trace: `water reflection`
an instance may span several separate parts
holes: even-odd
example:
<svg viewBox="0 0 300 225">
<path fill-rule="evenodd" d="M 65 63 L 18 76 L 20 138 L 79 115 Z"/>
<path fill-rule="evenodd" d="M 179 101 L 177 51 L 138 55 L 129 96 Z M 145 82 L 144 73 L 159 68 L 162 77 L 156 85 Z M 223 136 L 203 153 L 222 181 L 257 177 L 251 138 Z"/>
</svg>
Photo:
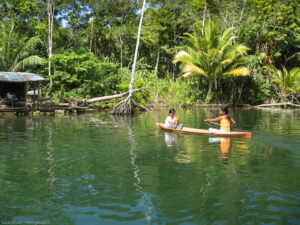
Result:
<svg viewBox="0 0 300 225">
<path fill-rule="evenodd" d="M 166 132 L 156 135 L 154 123 L 165 118 L 165 112 L 155 112 L 134 117 L 112 117 L 101 114 L 91 114 L 48 117 L 19 117 L 0 119 L 0 216 L 3 221 L 24 220 L 30 221 L 37 220 L 49 221 L 54 224 L 173 224 L 300 224 L 299 183 L 300 162 L 299 141 L 300 113 L 286 114 L 257 111 L 233 110 L 234 116 L 239 122 L 239 128 L 257 131 L 257 135 L 251 140 L 236 138 L 210 138 L 206 136 L 186 135 Z M 205 115 L 205 110 L 196 109 L 195 111 L 178 111 L 179 117 L 184 118 L 187 126 L 200 128 Z"/>
<path fill-rule="evenodd" d="M 137 181 L 132 184 L 136 187 L 136 191 L 137 191 L 142 194 L 141 200 L 140 204 L 146 208 L 145 214 L 145 218 L 147 222 L 148 225 L 152 224 L 151 223 L 152 217 L 151 218 L 152 211 L 152 207 L 150 203 L 149 205 L 147 201 L 148 197 L 148 193 L 146 193 L 143 189 L 141 179 L 139 174 L 140 170 L 139 166 L 136 161 L 137 155 L 136 150 L 137 146 L 131 124 L 132 124 L 132 117 L 130 116 L 123 116 L 125 117 L 119 116 L 115 116 L 111 115 L 110 118 L 116 123 L 122 126 L 124 126 L 128 128 L 128 137 L 130 144 L 130 160 L 132 167 L 134 171 L 134 177 Z"/>
<path fill-rule="evenodd" d="M 164 132 L 165 142 L 167 147 L 173 147 L 177 145 L 178 145 L 179 134 L 170 132 Z"/>
<path fill-rule="evenodd" d="M 209 137 L 209 143 L 220 143 L 220 154 L 219 159 L 225 161 L 229 159 L 230 153 L 230 148 L 231 140 L 230 138 L 216 137 Z"/>
</svg>

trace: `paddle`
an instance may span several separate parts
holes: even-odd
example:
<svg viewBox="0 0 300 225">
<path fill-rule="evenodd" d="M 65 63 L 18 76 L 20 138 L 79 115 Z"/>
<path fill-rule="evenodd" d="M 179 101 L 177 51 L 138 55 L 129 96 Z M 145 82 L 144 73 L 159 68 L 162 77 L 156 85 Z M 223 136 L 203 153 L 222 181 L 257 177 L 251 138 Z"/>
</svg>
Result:
<svg viewBox="0 0 300 225">
<path fill-rule="evenodd" d="M 252 132 L 248 130 L 246 130 L 235 128 L 230 128 L 233 130 L 243 132 Z M 206 121 L 206 123 L 209 123 L 217 126 L 221 126 L 219 125 L 221 124 L 217 123 Z M 254 133 L 253 131 L 252 133 Z"/>
</svg>

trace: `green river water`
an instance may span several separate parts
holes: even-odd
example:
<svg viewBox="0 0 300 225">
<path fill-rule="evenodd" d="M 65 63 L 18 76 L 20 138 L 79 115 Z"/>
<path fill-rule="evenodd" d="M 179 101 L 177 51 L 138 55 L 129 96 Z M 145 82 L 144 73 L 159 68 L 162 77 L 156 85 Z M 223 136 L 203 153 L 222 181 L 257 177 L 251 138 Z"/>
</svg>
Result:
<svg viewBox="0 0 300 225">
<path fill-rule="evenodd" d="M 156 224 L 300 224 L 300 110 L 257 110 L 233 109 L 231 112 L 239 127 L 256 132 L 251 140 L 240 138 L 214 138 L 203 136 L 157 132 L 155 126 L 156 121 L 163 122 L 167 114 L 167 108 L 156 111 L 131 117 L 114 117 L 101 113 L 76 115 L 42 116 L 37 117 L 31 116 L 0 116 L 0 214 L 1 224 L 76 224 L 80 225 L 109 224 L 128 224 L 133 225 Z M 177 113 L 186 127 L 205 128 L 210 127 L 203 123 L 203 119 L 217 116 L 216 109 L 178 109 Z"/>
</svg>

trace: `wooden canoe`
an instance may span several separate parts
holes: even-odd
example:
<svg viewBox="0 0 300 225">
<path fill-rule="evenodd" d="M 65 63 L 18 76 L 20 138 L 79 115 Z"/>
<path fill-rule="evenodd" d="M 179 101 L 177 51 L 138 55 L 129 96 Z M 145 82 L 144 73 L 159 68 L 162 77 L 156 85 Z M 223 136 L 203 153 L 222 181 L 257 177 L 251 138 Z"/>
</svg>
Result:
<svg viewBox="0 0 300 225">
<path fill-rule="evenodd" d="M 207 129 L 200 129 L 184 127 L 183 128 L 182 130 L 178 130 L 170 128 L 168 128 L 162 123 L 156 123 L 156 125 L 157 129 L 161 129 L 173 132 L 180 133 L 191 134 L 204 135 L 211 136 L 230 137 L 237 137 L 252 138 L 252 132 L 232 132 L 223 134 L 209 133 Z"/>
</svg>

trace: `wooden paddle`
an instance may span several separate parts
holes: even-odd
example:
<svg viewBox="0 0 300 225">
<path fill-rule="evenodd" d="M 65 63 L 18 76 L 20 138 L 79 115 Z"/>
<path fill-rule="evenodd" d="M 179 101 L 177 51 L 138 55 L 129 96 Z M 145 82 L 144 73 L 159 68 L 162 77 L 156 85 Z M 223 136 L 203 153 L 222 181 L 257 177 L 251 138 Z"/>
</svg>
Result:
<svg viewBox="0 0 300 225">
<path fill-rule="evenodd" d="M 230 128 L 233 130 L 243 132 L 252 132 L 248 130 L 246 130 L 235 128 Z M 219 125 L 221 124 L 212 122 L 207 121 L 206 123 L 209 123 L 217 126 L 221 126 Z M 252 133 L 254 133 L 253 131 Z"/>
</svg>

